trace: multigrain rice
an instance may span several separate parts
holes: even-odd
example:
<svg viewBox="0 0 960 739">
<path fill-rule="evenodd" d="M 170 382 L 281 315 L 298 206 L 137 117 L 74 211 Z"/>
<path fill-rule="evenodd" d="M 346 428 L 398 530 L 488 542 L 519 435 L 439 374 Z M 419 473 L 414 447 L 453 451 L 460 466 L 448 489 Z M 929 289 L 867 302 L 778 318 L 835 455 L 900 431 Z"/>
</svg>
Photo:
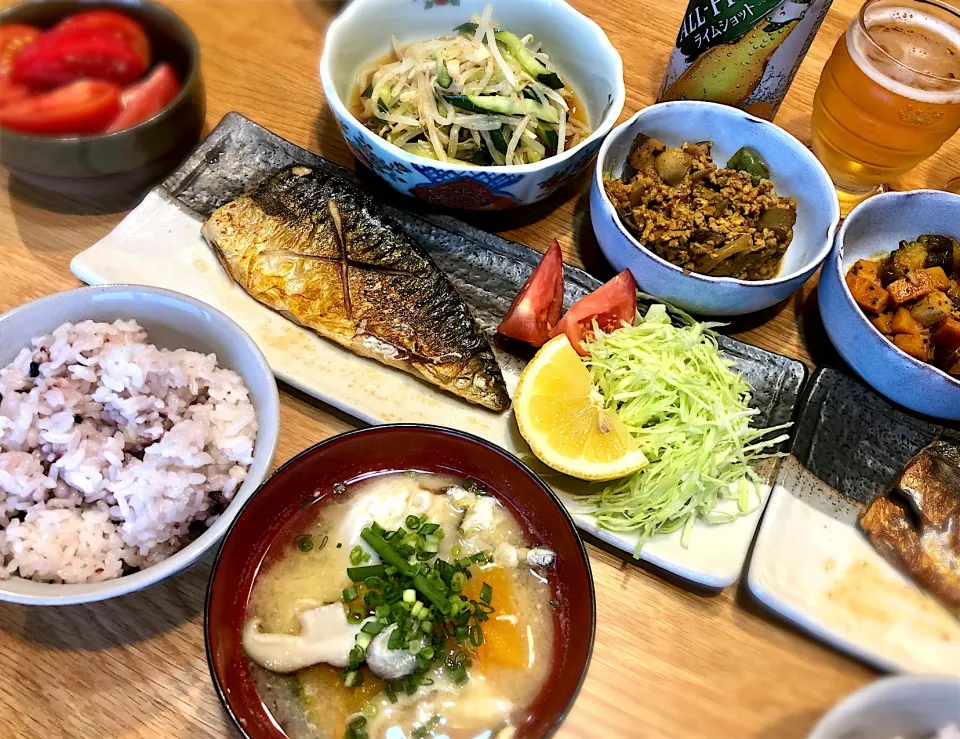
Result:
<svg viewBox="0 0 960 739">
<path fill-rule="evenodd" d="M 245 385 L 234 371 L 218 368 L 216 357 L 189 351 L 160 349 L 147 342 L 147 334 L 134 320 L 108 323 L 65 324 L 21 350 L 12 363 L 0 370 L 0 579 L 14 575 L 49 582 L 94 582 L 120 576 L 126 568 L 149 566 L 177 551 L 213 520 L 242 484 L 252 460 L 258 422 Z"/>
</svg>

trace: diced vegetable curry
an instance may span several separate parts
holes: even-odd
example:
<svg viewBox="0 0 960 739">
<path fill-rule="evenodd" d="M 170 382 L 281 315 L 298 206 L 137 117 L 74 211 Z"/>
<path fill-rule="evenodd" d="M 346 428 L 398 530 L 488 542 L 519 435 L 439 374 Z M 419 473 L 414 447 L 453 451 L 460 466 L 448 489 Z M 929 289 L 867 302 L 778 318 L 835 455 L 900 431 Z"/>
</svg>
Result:
<svg viewBox="0 0 960 739">
<path fill-rule="evenodd" d="M 898 249 L 881 259 L 862 259 L 856 262 L 846 275 L 846 283 L 854 299 L 880 333 L 906 353 L 919 360 L 934 364 L 949 374 L 960 376 L 960 242 L 949 236 L 925 234 L 910 242 L 902 241 Z"/>
</svg>

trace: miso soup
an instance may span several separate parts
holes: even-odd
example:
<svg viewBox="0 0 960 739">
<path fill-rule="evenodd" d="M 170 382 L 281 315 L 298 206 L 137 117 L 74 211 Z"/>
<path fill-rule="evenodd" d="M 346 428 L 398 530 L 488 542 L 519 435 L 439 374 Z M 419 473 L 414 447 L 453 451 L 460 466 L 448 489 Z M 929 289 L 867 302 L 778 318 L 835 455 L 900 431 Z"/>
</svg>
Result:
<svg viewBox="0 0 960 739">
<path fill-rule="evenodd" d="M 266 705 L 291 737 L 412 739 L 429 737 L 509 739 L 523 722 L 528 708 L 544 687 L 553 665 L 556 628 L 552 582 L 554 553 L 532 541 L 518 517 L 479 484 L 434 474 L 405 472 L 385 474 L 357 482 L 307 510 L 287 528 L 275 544 L 255 582 L 248 607 L 243 640 Z"/>
</svg>

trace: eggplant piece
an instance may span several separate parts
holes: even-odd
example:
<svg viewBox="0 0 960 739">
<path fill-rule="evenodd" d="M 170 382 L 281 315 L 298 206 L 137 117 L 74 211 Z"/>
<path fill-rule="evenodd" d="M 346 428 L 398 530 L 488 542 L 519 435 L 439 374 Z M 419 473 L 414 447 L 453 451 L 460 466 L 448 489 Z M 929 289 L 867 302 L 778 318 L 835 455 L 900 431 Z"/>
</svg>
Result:
<svg viewBox="0 0 960 739">
<path fill-rule="evenodd" d="M 788 238 L 792 229 L 796 223 L 797 218 L 795 212 L 788 208 L 768 208 L 760 217 L 758 223 L 761 228 L 767 228 L 773 231 L 779 238 L 784 239 Z M 868 278 L 879 282 L 876 278 L 876 271 L 874 271 L 874 277 Z M 861 263 L 859 262 L 853 266 L 856 268 Z"/>
<path fill-rule="evenodd" d="M 953 255 L 954 241 L 952 238 L 940 235 L 928 234 L 920 236 L 916 241 L 925 246 L 927 250 L 926 258 L 924 266 L 928 268 L 935 267 L 941 267 L 947 272 L 952 272 L 953 266 Z"/>
<path fill-rule="evenodd" d="M 882 281 L 884 285 L 906 278 L 910 273 L 920 270 L 926 265 L 927 249 L 922 243 L 901 241 L 899 248 L 891 253 L 881 272 Z"/>
</svg>

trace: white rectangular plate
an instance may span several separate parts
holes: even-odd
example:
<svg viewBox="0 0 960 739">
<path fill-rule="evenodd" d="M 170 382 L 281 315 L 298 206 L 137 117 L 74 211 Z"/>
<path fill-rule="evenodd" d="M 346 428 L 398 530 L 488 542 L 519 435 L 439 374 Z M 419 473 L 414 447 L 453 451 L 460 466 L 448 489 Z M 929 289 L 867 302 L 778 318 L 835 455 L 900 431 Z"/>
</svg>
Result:
<svg viewBox="0 0 960 739">
<path fill-rule="evenodd" d="M 199 231 L 205 213 L 260 180 L 266 174 L 295 159 L 317 165 L 322 161 L 235 114 L 230 113 L 189 161 L 160 188 L 156 189 L 106 237 L 74 259 L 70 268 L 81 279 L 89 284 L 132 283 L 170 288 L 203 300 L 235 319 L 258 343 L 278 378 L 321 400 L 371 424 L 402 422 L 435 424 L 477 434 L 531 463 L 532 455 L 517 430 L 512 412 L 497 414 L 454 397 L 407 374 L 356 355 L 297 326 L 252 299 L 224 273 Z M 392 211 L 403 226 L 420 240 L 457 287 L 486 331 L 491 331 L 539 256 L 530 250 L 439 216 L 426 220 Z M 724 526 L 696 525 L 688 548 L 681 545 L 679 532 L 654 539 L 645 546 L 639 558 L 705 587 L 721 588 L 732 584 L 739 576 L 770 486 L 763 487 L 758 510 Z M 805 372 L 798 362 L 724 338 L 723 349 L 742 365 L 746 376 L 765 387 L 755 394 L 764 403 L 763 420 L 774 424 L 790 418 Z M 633 553 L 638 538 L 598 530 L 591 516 L 575 515 L 577 525 L 625 553 Z M 584 484 L 536 466 L 573 513 L 578 507 L 574 497 Z M 497 354 L 511 397 L 525 361 L 498 348 Z M 567 300 L 575 299 L 599 284 L 583 272 L 567 268 Z"/>
<path fill-rule="evenodd" d="M 752 554 L 747 576 L 748 590 L 767 607 L 823 641 L 883 670 L 960 675 L 960 620 L 879 555 L 856 524 L 865 503 L 850 496 L 860 494 L 851 482 L 848 494 L 841 493 L 805 467 L 791 455 L 782 462 Z M 833 374 L 817 376 L 799 426 L 798 450 L 835 482 L 844 482 L 854 472 L 850 462 L 858 453 L 835 435 L 834 422 L 843 418 L 850 433 L 857 437 L 870 458 L 885 444 L 888 453 L 872 468 L 885 483 L 870 483 L 873 494 L 884 491 L 904 460 L 928 442 L 935 429 L 889 408 L 885 427 L 874 426 L 866 432 L 867 414 L 884 411 L 869 397 L 859 411 L 838 407 L 840 403 L 860 403 L 865 397 L 855 380 Z M 819 431 L 820 443 L 805 444 L 806 433 Z M 868 482 L 871 472 L 857 478 Z"/>
</svg>

